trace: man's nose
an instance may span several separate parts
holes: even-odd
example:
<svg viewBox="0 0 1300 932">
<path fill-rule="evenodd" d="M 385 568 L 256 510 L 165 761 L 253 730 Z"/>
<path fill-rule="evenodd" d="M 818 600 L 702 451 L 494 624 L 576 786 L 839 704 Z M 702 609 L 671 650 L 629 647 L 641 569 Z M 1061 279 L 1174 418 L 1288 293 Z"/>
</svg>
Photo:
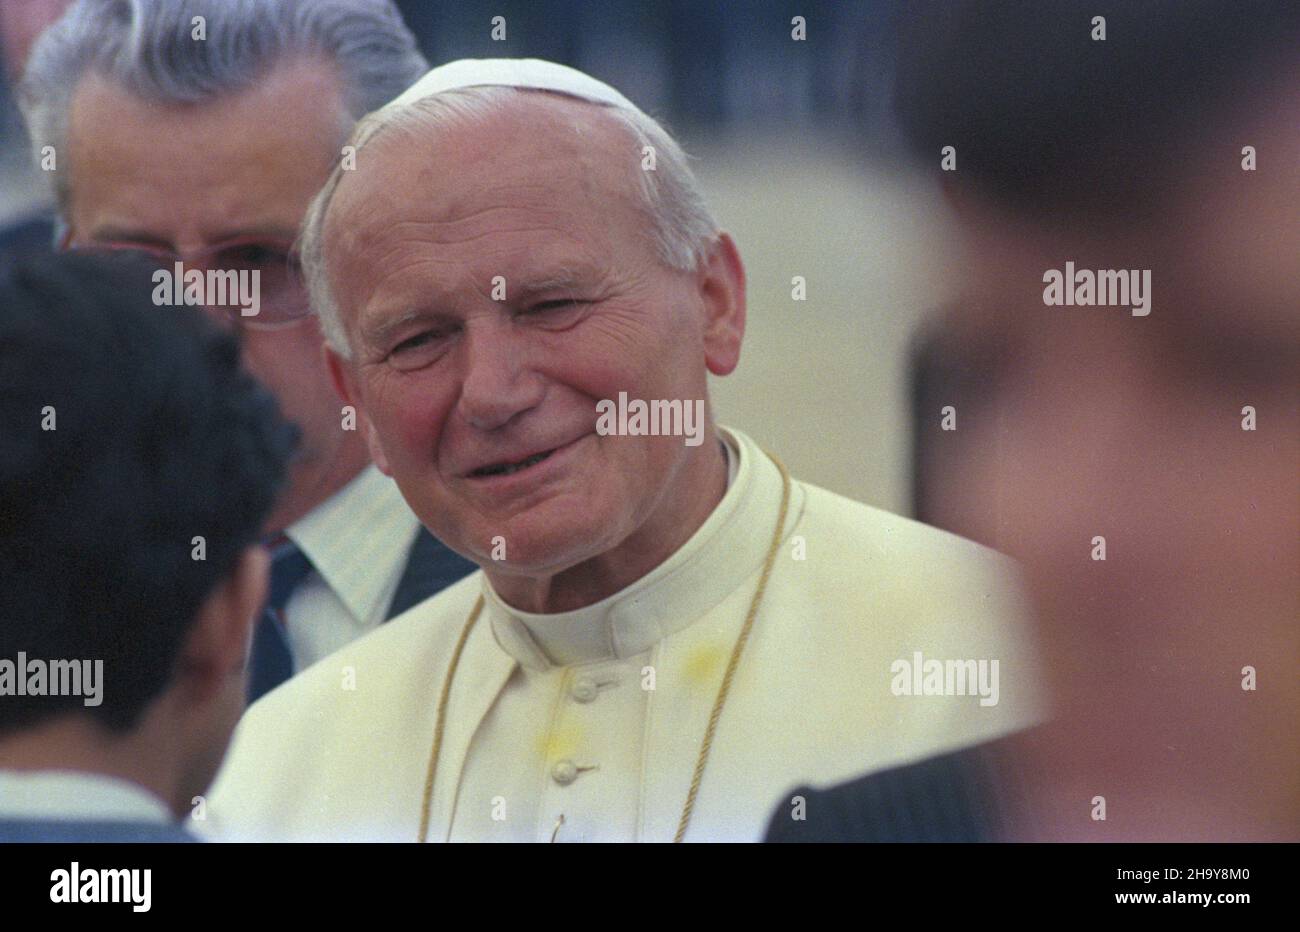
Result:
<svg viewBox="0 0 1300 932">
<path fill-rule="evenodd" d="M 483 431 L 490 431 L 504 426 L 520 414 L 537 406 L 543 394 L 541 381 L 528 365 L 524 335 L 517 333 L 511 322 L 507 320 L 481 321 L 479 326 L 469 326 L 462 344 L 464 371 L 457 411 L 471 427 Z"/>
</svg>

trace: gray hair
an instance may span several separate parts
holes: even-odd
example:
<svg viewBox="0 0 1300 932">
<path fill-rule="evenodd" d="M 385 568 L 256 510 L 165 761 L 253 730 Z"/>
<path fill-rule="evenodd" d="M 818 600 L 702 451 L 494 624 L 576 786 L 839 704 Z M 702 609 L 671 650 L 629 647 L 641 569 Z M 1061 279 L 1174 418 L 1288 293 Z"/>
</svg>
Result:
<svg viewBox="0 0 1300 932">
<path fill-rule="evenodd" d="M 93 72 L 144 98 L 162 103 L 196 103 L 249 88 L 288 54 L 318 54 L 338 68 L 343 90 L 343 105 L 351 119 L 340 125 L 340 139 L 356 119 L 395 97 L 429 67 L 391 0 L 78 0 L 37 40 L 18 93 L 38 162 L 44 145 L 66 153 L 69 113 L 74 92 L 84 75 Z M 53 172 L 59 205 L 67 211 L 67 172 Z M 203 17 L 204 40 L 195 40 L 196 17 Z"/>
<path fill-rule="evenodd" d="M 671 269 L 693 271 L 707 254 L 720 228 L 707 206 L 682 148 L 660 124 L 640 111 L 582 99 L 617 121 L 634 140 L 636 162 L 629 158 L 629 164 L 635 166 L 641 202 L 651 224 L 650 232 L 660 260 Z M 369 114 L 357 124 L 348 142 L 358 153 L 380 133 L 440 130 L 481 120 L 520 94 L 549 92 L 505 86 L 479 86 L 450 90 Z M 312 304 L 327 342 L 344 358 L 352 358 L 346 330 L 331 286 L 324 254 L 324 227 L 330 204 L 345 171 L 339 164 L 311 203 L 304 218 L 299 249 Z M 656 170 L 642 170 L 640 161 L 647 146 L 652 150 Z"/>
</svg>

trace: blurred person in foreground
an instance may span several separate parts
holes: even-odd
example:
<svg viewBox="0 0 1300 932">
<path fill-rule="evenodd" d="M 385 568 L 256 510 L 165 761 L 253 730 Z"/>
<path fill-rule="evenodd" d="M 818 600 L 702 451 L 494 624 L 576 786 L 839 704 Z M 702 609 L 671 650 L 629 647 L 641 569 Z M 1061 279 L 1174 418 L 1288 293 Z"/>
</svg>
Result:
<svg viewBox="0 0 1300 932">
<path fill-rule="evenodd" d="M 1056 718 L 1041 728 L 806 796 L 807 820 L 793 822 L 779 804 L 769 831 L 772 840 L 1300 841 L 1300 501 L 1296 479 L 1300 432 L 1300 7 L 1273 3 L 1035 3 L 938 5 L 905 16 L 897 93 L 899 117 L 921 156 L 939 165 L 944 145 L 956 148 L 957 170 L 941 176 L 967 235 L 967 295 L 938 331 L 944 354 L 975 390 L 959 399 L 954 451 L 926 493 L 937 514 L 1023 561 L 1040 624 Z M 1071 304 L 1048 303 L 1067 262 L 1073 265 Z M 1126 270 L 1129 295 L 1107 286 L 1104 305 L 1099 283 L 1109 270 Z"/>
<path fill-rule="evenodd" d="M 357 416 L 344 410 L 323 363 L 322 339 L 301 281 L 293 242 L 309 200 L 344 154 L 342 147 L 355 120 L 408 86 L 427 66 L 390 0 L 228 0 L 219 4 L 194 0 L 79 0 L 38 41 L 27 67 L 20 98 L 37 156 L 49 145 L 57 157 L 53 178 L 66 246 L 77 249 L 137 248 L 153 253 L 161 271 L 245 273 L 258 275 L 257 313 L 233 301 L 207 310 L 239 333 L 247 367 L 273 394 L 303 435 L 284 495 L 268 522 L 268 549 L 273 557 L 271 594 L 255 639 L 250 700 L 469 572 L 474 567 L 423 531 L 393 483 L 371 466 Z"/>
<path fill-rule="evenodd" d="M 151 266 L 141 258 L 51 254 L 14 265 L 0 280 L 0 548 L 0 775 L 0 841 L 192 841 L 177 823 L 206 791 L 244 706 L 246 660 L 254 621 L 265 596 L 269 562 L 258 538 L 287 472 L 295 431 L 279 419 L 273 398 L 241 369 L 237 342 L 190 309 L 152 306 Z"/>
<path fill-rule="evenodd" d="M 743 265 L 735 242 L 716 225 L 676 142 L 620 93 L 580 72 L 544 61 L 510 59 L 454 62 L 436 69 L 357 128 L 358 171 L 334 173 L 308 213 L 303 236 L 304 260 L 340 390 L 369 417 L 371 451 L 428 527 L 483 570 L 338 654 L 356 689 L 323 665 L 301 676 L 249 712 L 208 811 L 234 837 L 301 839 L 568 841 L 759 840 L 771 797 L 801 779 L 840 780 L 862 761 L 882 768 L 1026 726 L 1036 719 L 1032 669 L 1011 562 L 981 547 L 795 480 L 745 433 L 714 423 L 706 382 L 737 367 L 747 314 Z M 987 691 L 899 700 L 891 692 L 890 664 L 919 650 L 942 657 L 1000 658 L 1004 666 Z"/>
</svg>

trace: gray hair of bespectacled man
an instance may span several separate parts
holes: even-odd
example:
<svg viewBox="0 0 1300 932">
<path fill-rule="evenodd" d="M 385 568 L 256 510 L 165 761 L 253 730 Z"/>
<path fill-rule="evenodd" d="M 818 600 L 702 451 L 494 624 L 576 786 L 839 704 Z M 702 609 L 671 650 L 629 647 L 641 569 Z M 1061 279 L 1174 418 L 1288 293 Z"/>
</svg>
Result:
<svg viewBox="0 0 1300 932">
<path fill-rule="evenodd" d="M 579 101 L 592 107 L 592 117 L 614 119 L 628 136 L 628 145 L 629 183 L 636 184 L 658 259 L 670 269 L 692 272 L 707 255 L 719 231 L 681 147 L 657 121 L 638 110 L 583 100 Z M 348 142 L 355 156 L 381 133 L 397 130 L 423 133 L 419 139 L 427 141 L 429 132 L 443 132 L 484 120 L 522 94 L 539 94 L 551 92 L 505 86 L 477 86 L 445 91 L 399 106 L 389 107 L 368 115 L 357 124 Z M 333 294 L 324 249 L 324 235 L 329 206 L 341 180 L 348 173 L 344 164 L 339 165 L 313 200 L 304 219 L 299 249 L 313 307 L 327 342 L 344 360 L 353 358 L 340 310 Z"/>
<path fill-rule="evenodd" d="M 93 73 L 148 101 L 164 104 L 201 103 L 253 87 L 270 69 L 296 55 L 316 57 L 336 67 L 342 87 L 339 145 L 359 118 L 397 96 L 429 68 L 392 0 L 78 0 L 37 39 L 17 94 L 38 163 L 47 145 L 56 153 L 58 170 L 51 172 L 60 211 L 66 215 L 69 199 L 66 147 L 72 98 L 83 77 Z"/>
</svg>

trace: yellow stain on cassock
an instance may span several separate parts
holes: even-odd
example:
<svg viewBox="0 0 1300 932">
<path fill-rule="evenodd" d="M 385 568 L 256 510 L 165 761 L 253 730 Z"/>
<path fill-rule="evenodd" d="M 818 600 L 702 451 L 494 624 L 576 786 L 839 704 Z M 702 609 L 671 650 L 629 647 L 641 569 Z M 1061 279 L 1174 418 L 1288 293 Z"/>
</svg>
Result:
<svg viewBox="0 0 1300 932">
<path fill-rule="evenodd" d="M 722 675 L 728 654 L 727 650 L 718 645 L 702 645 L 689 653 L 686 659 L 685 670 L 685 678 L 688 685 L 695 686 L 709 686 Z"/>
<path fill-rule="evenodd" d="M 583 735 L 581 729 L 570 725 L 555 728 L 543 735 L 539 745 L 539 750 L 544 760 L 558 760 L 572 757 L 578 751 Z"/>
</svg>

